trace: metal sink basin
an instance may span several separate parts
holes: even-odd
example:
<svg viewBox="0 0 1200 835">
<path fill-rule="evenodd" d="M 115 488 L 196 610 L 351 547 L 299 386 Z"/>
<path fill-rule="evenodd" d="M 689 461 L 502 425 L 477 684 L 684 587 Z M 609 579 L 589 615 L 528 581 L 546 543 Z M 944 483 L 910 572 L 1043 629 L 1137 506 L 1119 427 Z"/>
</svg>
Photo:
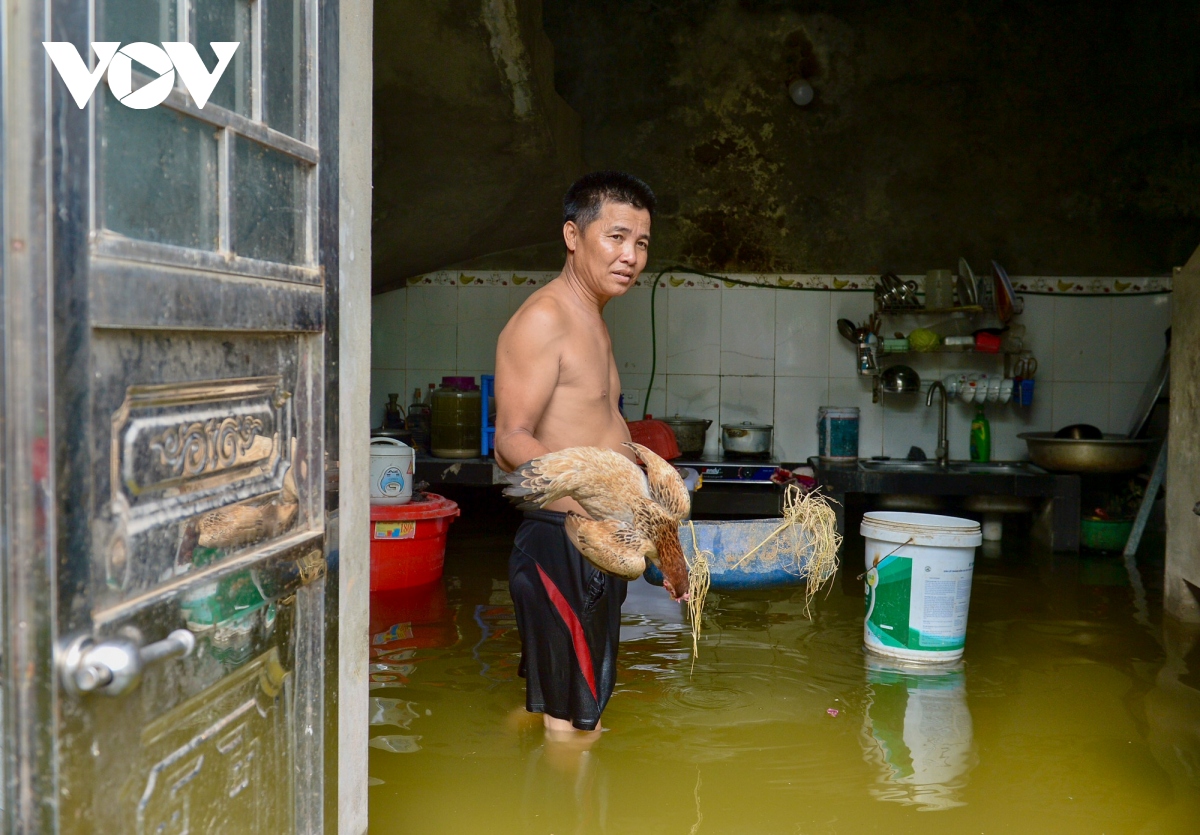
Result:
<svg viewBox="0 0 1200 835">
<path fill-rule="evenodd" d="M 934 461 L 880 460 L 860 460 L 859 464 L 862 468 L 873 471 L 886 472 L 919 472 L 923 473 L 938 472 L 943 472 L 955 466 L 954 463 L 943 468 Z"/>
<path fill-rule="evenodd" d="M 999 461 L 986 463 L 965 461 L 952 461 L 943 467 L 934 461 L 882 460 L 859 460 L 859 465 L 867 471 L 881 472 L 939 474 L 988 474 L 1005 475 L 1042 473 L 1042 470 L 1026 462 L 1014 461 Z"/>
<path fill-rule="evenodd" d="M 966 472 L 975 473 L 1020 474 L 1039 474 L 1044 472 L 1041 468 L 1024 461 L 998 461 L 985 463 L 975 462 L 953 462 L 952 466 L 961 466 Z"/>
</svg>

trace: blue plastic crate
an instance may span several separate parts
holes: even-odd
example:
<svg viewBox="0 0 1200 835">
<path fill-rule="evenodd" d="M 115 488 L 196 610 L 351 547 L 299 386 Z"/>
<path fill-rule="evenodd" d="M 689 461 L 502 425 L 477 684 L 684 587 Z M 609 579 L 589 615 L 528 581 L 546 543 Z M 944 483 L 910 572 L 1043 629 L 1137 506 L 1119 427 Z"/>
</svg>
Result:
<svg viewBox="0 0 1200 835">
<path fill-rule="evenodd" d="M 494 448 L 495 427 L 491 425 L 489 418 L 489 402 L 494 396 L 494 375 L 481 375 L 481 407 L 482 411 L 481 422 L 481 455 L 486 458 Z"/>
</svg>

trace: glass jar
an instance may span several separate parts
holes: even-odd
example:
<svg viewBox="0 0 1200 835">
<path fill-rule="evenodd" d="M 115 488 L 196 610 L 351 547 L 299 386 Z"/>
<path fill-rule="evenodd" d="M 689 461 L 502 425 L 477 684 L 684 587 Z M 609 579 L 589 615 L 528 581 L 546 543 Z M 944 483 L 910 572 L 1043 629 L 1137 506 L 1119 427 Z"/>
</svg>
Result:
<svg viewBox="0 0 1200 835">
<path fill-rule="evenodd" d="M 472 458 L 481 456 L 482 406 L 481 393 L 472 377 L 443 377 L 441 387 L 431 394 L 430 452 L 433 456 L 445 458 Z"/>
</svg>

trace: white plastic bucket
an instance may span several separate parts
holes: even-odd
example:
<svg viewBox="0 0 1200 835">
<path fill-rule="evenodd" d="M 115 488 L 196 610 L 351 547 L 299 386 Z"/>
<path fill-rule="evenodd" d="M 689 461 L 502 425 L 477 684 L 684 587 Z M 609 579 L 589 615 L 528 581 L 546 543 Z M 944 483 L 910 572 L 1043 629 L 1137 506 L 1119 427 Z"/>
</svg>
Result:
<svg viewBox="0 0 1200 835">
<path fill-rule="evenodd" d="M 866 581 L 866 613 L 864 621 L 864 645 L 869 652 L 914 663 L 951 663 L 961 658 L 964 649 L 975 549 L 983 540 L 978 522 L 956 517 L 917 513 L 877 511 L 865 514 L 859 531 L 865 537 Z"/>
<path fill-rule="evenodd" d="M 412 497 L 412 484 L 414 469 L 414 452 L 412 448 L 396 439 L 382 437 L 371 439 L 370 468 L 371 479 L 370 486 L 370 503 L 382 505 L 401 505 L 409 502 Z"/>
</svg>

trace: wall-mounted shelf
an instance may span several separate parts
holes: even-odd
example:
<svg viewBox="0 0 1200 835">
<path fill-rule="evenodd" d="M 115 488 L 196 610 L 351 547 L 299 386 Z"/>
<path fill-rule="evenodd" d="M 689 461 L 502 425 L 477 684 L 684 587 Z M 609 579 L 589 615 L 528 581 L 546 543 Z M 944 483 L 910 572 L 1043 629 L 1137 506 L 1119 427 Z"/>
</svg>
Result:
<svg viewBox="0 0 1200 835">
<path fill-rule="evenodd" d="M 992 356 L 1003 358 L 1006 373 L 1017 357 L 1027 352 L 1022 340 L 1023 325 L 1013 339 L 996 351 L 981 351 L 973 345 L 940 345 L 930 350 L 886 350 L 884 342 L 899 342 L 898 349 L 908 341 L 879 339 L 870 350 L 870 358 L 865 360 L 862 351 L 868 347 L 860 343 L 859 374 L 873 376 L 873 400 L 878 403 L 880 392 L 879 376 L 884 369 L 884 360 L 891 358 L 898 360 L 921 355 L 945 355 Z M 977 332 L 980 328 L 1003 326 L 992 301 L 992 293 L 985 294 L 981 304 L 959 305 L 943 308 L 926 308 L 915 303 L 919 297 L 909 297 L 913 304 L 893 305 L 883 304 L 882 299 L 887 293 L 881 294 L 877 289 L 872 324 L 879 330 L 887 330 L 878 326 L 881 317 L 939 318 L 959 321 L 958 326 L 950 328 L 962 334 L 963 329 Z M 1014 315 L 1022 313 L 1023 299 L 1013 298 Z M 1009 326 L 1016 324 L 1010 320 Z"/>
<path fill-rule="evenodd" d="M 952 314 L 981 315 L 986 312 L 981 305 L 929 309 L 924 307 L 897 307 L 877 306 L 876 311 L 881 314 L 892 315 L 948 315 Z"/>
<path fill-rule="evenodd" d="M 935 349 L 922 351 L 909 350 L 905 351 L 879 351 L 879 357 L 918 356 L 928 354 L 944 355 L 949 354 L 966 354 L 984 356 L 993 356 L 1002 357 L 1006 355 L 1016 355 L 1024 352 L 1024 349 L 1007 351 L 1003 350 L 997 351 L 981 351 L 974 348 L 964 348 L 942 346 Z"/>
</svg>

